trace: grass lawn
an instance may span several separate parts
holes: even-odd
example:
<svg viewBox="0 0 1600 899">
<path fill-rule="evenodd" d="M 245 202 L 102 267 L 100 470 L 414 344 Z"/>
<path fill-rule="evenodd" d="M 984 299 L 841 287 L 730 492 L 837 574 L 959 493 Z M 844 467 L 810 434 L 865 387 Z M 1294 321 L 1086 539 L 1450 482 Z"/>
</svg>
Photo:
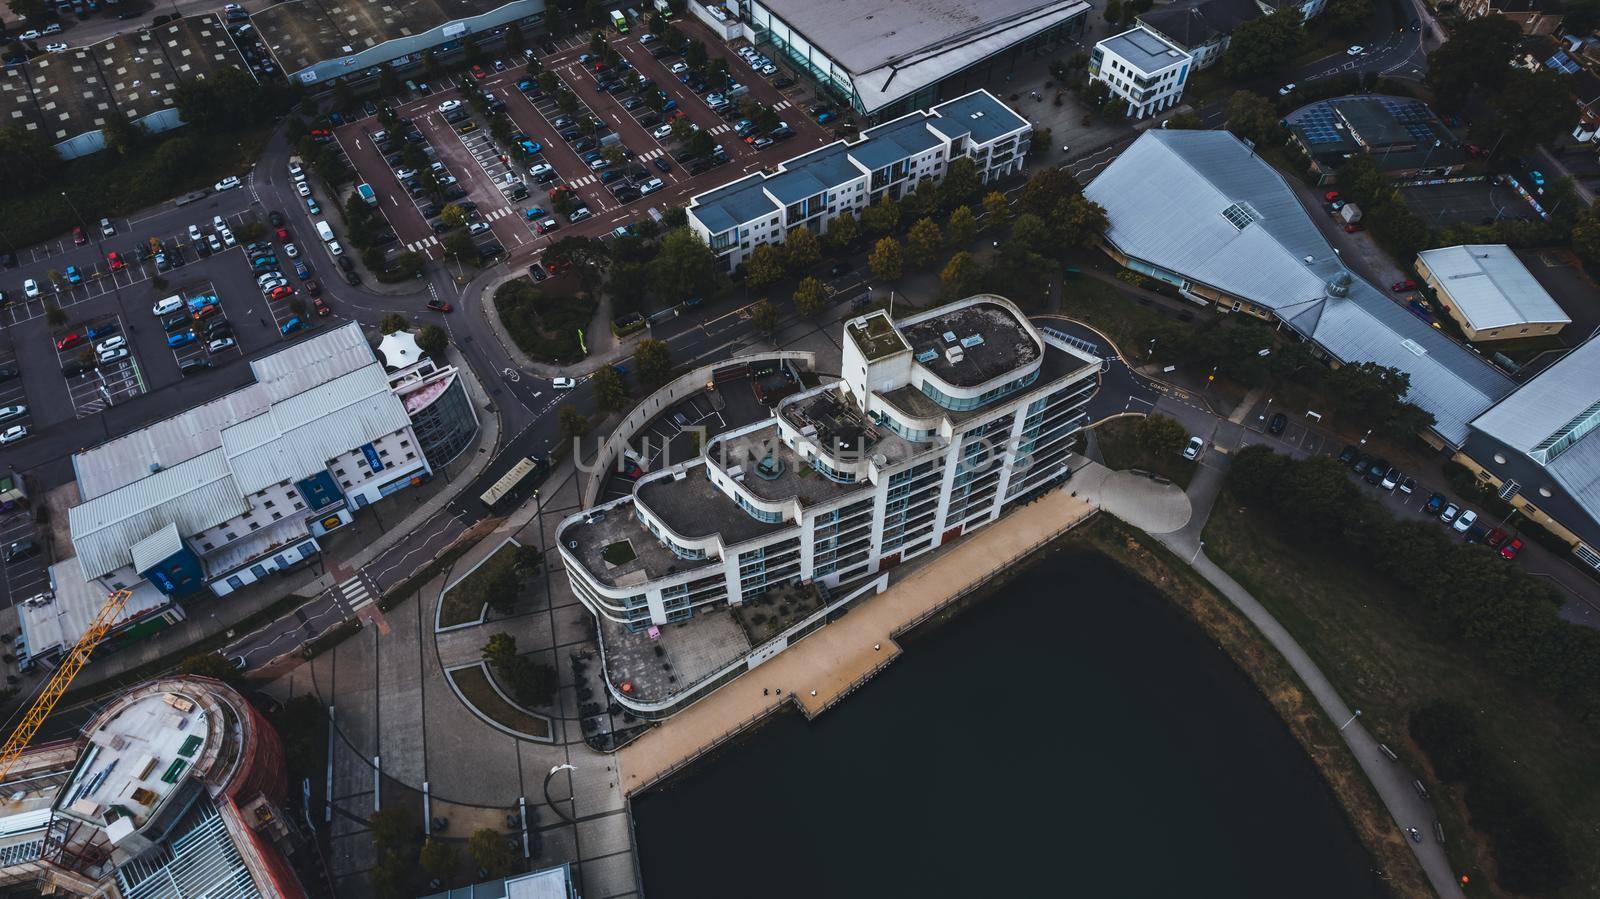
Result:
<svg viewBox="0 0 1600 899">
<path fill-rule="evenodd" d="M 1567 845 L 1574 869 L 1573 883 L 1555 896 L 1593 896 L 1600 892 L 1600 854 L 1591 850 L 1600 819 L 1600 733 L 1532 691 L 1494 675 L 1457 644 L 1435 631 L 1431 624 L 1391 582 L 1367 570 L 1357 556 L 1319 552 L 1310 524 L 1301 534 L 1285 534 L 1280 524 L 1246 510 L 1224 491 L 1203 533 L 1207 554 L 1249 590 L 1297 637 L 1351 706 L 1363 709 L 1362 722 L 1399 755 L 1410 770 L 1426 771 L 1423 753 L 1408 739 L 1406 718 L 1416 707 L 1435 699 L 1454 700 L 1478 710 L 1484 741 L 1519 776 L 1532 799 Z M 1481 884 L 1491 883 L 1483 842 L 1468 828 L 1459 795 L 1425 775 L 1446 834 L 1452 864 Z"/>
<path fill-rule="evenodd" d="M 478 622 L 484 614 L 486 603 L 483 586 L 492 576 L 497 567 L 514 565 L 517 546 L 507 542 L 464 578 L 447 589 L 442 598 L 438 625 L 442 627 Z"/>
<path fill-rule="evenodd" d="M 1111 339 L 1124 354 L 1143 355 L 1143 335 L 1156 328 L 1163 327 L 1172 321 L 1170 317 L 1146 308 L 1118 291 L 1115 287 L 1089 275 L 1065 278 L 1062 284 L 1061 314 L 1097 329 Z"/>
<path fill-rule="evenodd" d="M 539 738 L 547 738 L 550 734 L 549 721 L 526 712 L 507 701 L 494 687 L 483 665 L 450 670 L 448 675 L 467 702 L 477 710 L 491 719 L 516 732 Z"/>
<path fill-rule="evenodd" d="M 635 560 L 636 554 L 629 541 L 623 540 L 608 545 L 602 549 L 601 558 L 608 564 L 615 566 L 623 566 Z"/>
<path fill-rule="evenodd" d="M 1178 454 L 1152 456 L 1137 444 L 1134 433 L 1141 419 L 1123 417 L 1111 420 L 1096 428 L 1097 443 L 1108 467 L 1117 470 L 1139 469 L 1162 475 L 1182 487 L 1187 488 L 1195 473 L 1197 465 Z"/>
</svg>

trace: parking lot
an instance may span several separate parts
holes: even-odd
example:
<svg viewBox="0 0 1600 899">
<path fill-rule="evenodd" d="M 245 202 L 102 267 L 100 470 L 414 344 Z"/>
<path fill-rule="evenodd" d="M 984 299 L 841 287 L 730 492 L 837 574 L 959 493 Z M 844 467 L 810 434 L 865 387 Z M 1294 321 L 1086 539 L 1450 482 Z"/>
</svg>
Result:
<svg viewBox="0 0 1600 899">
<path fill-rule="evenodd" d="M 1406 205 L 1435 228 L 1456 224 L 1489 224 L 1500 218 L 1522 218 L 1532 221 L 1538 221 L 1537 214 L 1512 186 L 1493 180 L 1401 188 L 1400 193 Z"/>
<path fill-rule="evenodd" d="M 0 341 L 0 408 L 8 408 L 28 405 L 23 373 L 9 340 Z M 7 428 L 15 424 L 31 425 L 31 407 L 28 412 L 20 416 L 10 417 L 0 424 Z"/>
<path fill-rule="evenodd" d="M 564 229 L 580 222 L 578 235 L 595 236 L 686 200 L 690 196 L 837 139 L 806 111 L 804 91 L 791 84 L 781 91 L 771 81 L 785 73 L 762 77 L 745 59 L 697 23 L 680 19 L 675 23 L 688 37 L 705 42 L 709 60 L 725 59 L 729 78 L 743 88 L 727 87 L 721 116 L 711 108 L 709 84 L 684 82 L 699 73 L 670 71 L 682 57 L 645 38 L 641 24 L 625 37 L 607 33 L 614 58 L 589 58 L 589 41 L 575 36 L 542 44 L 537 51 L 541 68 L 556 81 L 530 73 L 524 61 L 504 55 L 484 61 L 464 89 L 453 76 L 432 84 L 411 83 L 405 97 L 387 99 L 416 141 L 427 151 L 428 165 L 457 180 L 450 187 L 460 188 L 480 248 L 487 242 L 515 251 L 538 248 L 544 236 L 533 225 L 553 215 Z M 334 132 L 354 167 L 379 195 L 379 211 L 399 237 L 400 247 L 441 259 L 443 226 L 436 218 L 449 200 L 432 201 L 427 192 L 395 176 L 398 168 L 416 168 L 398 158 L 406 150 L 394 134 L 381 144 L 372 137 L 384 129 L 379 117 L 363 112 L 342 118 Z M 744 101 L 773 109 L 788 127 L 756 148 L 763 135 L 751 131 L 748 142 L 735 133 Z M 712 136 L 716 152 L 704 159 L 690 157 L 671 135 L 656 130 L 679 115 Z M 508 141 L 496 141 L 491 134 L 492 117 L 504 115 L 514 130 Z M 556 216 L 553 190 L 571 189 L 574 211 Z M 508 177 L 523 180 L 528 196 L 518 197 Z M 479 109 L 467 90 L 489 100 L 487 114 Z"/>
<path fill-rule="evenodd" d="M 118 314 L 97 317 L 73 327 L 55 332 L 51 335 L 59 366 L 66 380 L 69 394 L 76 417 L 81 418 L 101 412 L 108 406 L 142 395 L 148 389 L 127 335 L 126 324 Z"/>
<path fill-rule="evenodd" d="M 47 568 L 49 563 L 30 508 L 23 507 L 0 513 L 0 549 L 24 541 L 33 541 L 35 548 L 32 553 L 8 562 L 0 558 L 0 576 L 4 580 L 5 594 L 0 599 L 6 606 L 44 591 L 48 588 Z"/>
</svg>

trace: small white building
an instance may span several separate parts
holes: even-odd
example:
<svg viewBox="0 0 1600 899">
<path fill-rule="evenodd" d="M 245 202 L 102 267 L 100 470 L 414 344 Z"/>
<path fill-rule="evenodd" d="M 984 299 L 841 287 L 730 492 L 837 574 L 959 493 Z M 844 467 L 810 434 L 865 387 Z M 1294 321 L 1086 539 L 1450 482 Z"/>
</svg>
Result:
<svg viewBox="0 0 1600 899">
<path fill-rule="evenodd" d="M 1192 57 L 1179 47 L 1152 31 L 1141 26 L 1103 40 L 1096 44 L 1089 63 L 1090 78 L 1105 83 L 1113 95 L 1127 101 L 1129 117 L 1144 118 L 1177 105 L 1193 63 Z"/>
<path fill-rule="evenodd" d="M 1507 244 L 1496 245 L 1464 245 L 1427 250 L 1418 254 L 1417 270 L 1447 312 L 1461 327 L 1468 340 L 1476 342 L 1556 335 L 1572 321 Z"/>
</svg>

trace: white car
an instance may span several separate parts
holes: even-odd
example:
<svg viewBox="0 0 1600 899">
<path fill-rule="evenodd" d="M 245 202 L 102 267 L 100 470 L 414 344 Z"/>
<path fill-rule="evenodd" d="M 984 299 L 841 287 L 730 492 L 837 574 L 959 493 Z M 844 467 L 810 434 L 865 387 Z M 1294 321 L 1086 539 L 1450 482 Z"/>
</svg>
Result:
<svg viewBox="0 0 1600 899">
<path fill-rule="evenodd" d="M 97 354 L 96 360 L 98 365 L 105 365 L 119 360 L 125 358 L 129 355 L 129 350 L 125 348 L 120 348 L 102 352 Z"/>
<path fill-rule="evenodd" d="M 491 226 L 488 222 L 478 221 L 468 225 L 468 234 L 477 235 L 491 230 Z"/>
<path fill-rule="evenodd" d="M 18 36 L 18 39 L 24 41 L 29 41 L 38 40 L 42 35 L 40 31 L 36 29 L 31 29 L 24 32 Z"/>
<path fill-rule="evenodd" d="M 638 187 L 641 195 L 647 195 L 661 189 L 666 185 L 658 178 L 653 178 Z"/>
<path fill-rule="evenodd" d="M 297 246 L 293 243 L 285 243 L 283 249 L 285 256 L 292 259 L 298 257 L 299 253 Z"/>
<path fill-rule="evenodd" d="M 226 220 L 220 215 L 215 215 L 212 224 L 214 230 L 220 231 L 226 228 L 227 226 Z"/>
<path fill-rule="evenodd" d="M 1474 510 L 1469 509 L 1464 511 L 1459 515 L 1451 526 L 1453 530 L 1459 533 L 1465 533 L 1471 528 L 1477 519 L 1478 515 Z"/>
<path fill-rule="evenodd" d="M 778 73 L 778 68 L 769 62 L 756 69 L 761 75 L 769 77 L 774 76 Z"/>
<path fill-rule="evenodd" d="M 417 174 L 415 170 L 410 168 L 400 168 L 395 170 L 395 176 L 397 180 L 404 181 L 416 177 Z"/>
<path fill-rule="evenodd" d="M 438 109 L 439 113 L 448 113 L 459 108 L 463 105 L 462 101 L 458 99 L 451 99 L 439 104 Z"/>
<path fill-rule="evenodd" d="M 339 256 L 344 252 L 338 241 L 328 241 L 327 244 L 329 251 L 333 256 Z"/>
<path fill-rule="evenodd" d="M 302 174 L 303 170 L 300 164 L 292 158 L 288 165 L 288 170 L 291 175 L 297 176 Z"/>
<path fill-rule="evenodd" d="M 203 239 L 202 234 L 198 226 L 191 224 L 188 228 L 187 234 L 189 239 L 192 243 L 198 243 Z"/>
<path fill-rule="evenodd" d="M 214 188 L 214 192 L 221 192 L 234 189 L 241 187 L 241 180 L 235 176 L 229 176 L 215 183 Z"/>
<path fill-rule="evenodd" d="M 1364 47 L 1361 45 L 1353 45 L 1347 49 L 1346 54 L 1352 57 L 1360 56 L 1366 52 Z"/>
<path fill-rule="evenodd" d="M 688 65 L 684 62 L 680 61 L 672 65 L 669 70 L 672 74 L 681 74 L 687 72 L 689 69 Z"/>
<path fill-rule="evenodd" d="M 298 194 L 303 197 L 310 197 L 312 193 L 308 183 L 301 181 L 296 184 Z"/>
<path fill-rule="evenodd" d="M 207 243 L 213 253 L 220 253 L 223 249 L 222 242 L 216 233 L 207 235 Z"/>
<path fill-rule="evenodd" d="M 1191 437 L 1182 454 L 1184 459 L 1191 460 L 1196 460 L 1204 446 L 1204 440 L 1198 436 Z"/>
<path fill-rule="evenodd" d="M 235 346 L 235 340 L 230 337 L 224 337 L 211 341 L 207 346 L 208 352 L 213 354 Z"/>
<path fill-rule="evenodd" d="M 231 229 L 224 227 L 218 231 L 225 247 L 231 248 L 237 245 L 237 240 Z"/>
<path fill-rule="evenodd" d="M 653 42 L 657 39 L 655 35 L 650 33 L 646 33 L 640 36 L 639 41 L 642 44 L 648 44 Z"/>
<path fill-rule="evenodd" d="M 124 347 L 126 343 L 125 337 L 121 335 L 117 335 L 107 339 L 96 346 L 96 353 L 103 354 Z"/>
<path fill-rule="evenodd" d="M 183 308 L 184 302 L 180 296 L 173 295 L 156 303 L 152 306 L 152 314 L 156 316 L 164 316 L 178 311 Z"/>
<path fill-rule="evenodd" d="M 270 271 L 259 276 L 257 280 L 258 286 L 264 287 L 272 282 L 282 281 L 286 281 L 285 276 L 278 271 Z"/>
<path fill-rule="evenodd" d="M 68 44 L 64 42 L 53 42 L 46 45 L 45 50 L 50 53 L 62 53 L 66 52 L 70 49 Z"/>
<path fill-rule="evenodd" d="M 529 175 L 536 178 L 549 173 L 553 171 L 551 166 L 545 163 L 541 163 L 534 166 L 529 169 Z"/>
<path fill-rule="evenodd" d="M 1297 89 L 1297 84 L 1293 83 L 1289 83 L 1280 88 L 1278 92 L 1280 96 L 1287 96 Z"/>
<path fill-rule="evenodd" d="M 29 432 L 27 427 L 22 425 L 16 425 L 0 433 L 0 445 L 9 444 L 16 442 L 28 436 Z"/>
<path fill-rule="evenodd" d="M 557 377 L 552 380 L 552 389 L 565 390 L 576 388 L 577 383 L 574 379 L 566 377 Z"/>
<path fill-rule="evenodd" d="M 31 299 L 36 298 L 40 295 L 40 290 L 38 284 L 35 279 L 30 278 L 23 281 L 23 290 L 26 297 Z"/>
<path fill-rule="evenodd" d="M 664 139 L 670 136 L 672 132 L 672 125 L 664 124 L 657 127 L 651 132 L 653 137 L 659 140 Z"/>
<path fill-rule="evenodd" d="M 27 405 L 13 405 L 15 406 L 0 407 L 0 421 L 8 420 L 21 417 L 27 414 Z"/>
<path fill-rule="evenodd" d="M 100 222 L 100 228 L 103 236 L 106 237 L 114 236 L 116 233 L 114 226 L 108 218 L 102 218 Z"/>
</svg>

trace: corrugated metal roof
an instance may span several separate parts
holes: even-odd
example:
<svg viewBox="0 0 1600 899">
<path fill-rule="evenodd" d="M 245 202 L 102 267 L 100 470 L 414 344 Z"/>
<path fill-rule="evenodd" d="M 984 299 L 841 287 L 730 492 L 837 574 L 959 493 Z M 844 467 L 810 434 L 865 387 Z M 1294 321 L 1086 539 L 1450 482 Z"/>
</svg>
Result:
<svg viewBox="0 0 1600 899">
<path fill-rule="evenodd" d="M 148 570 L 180 551 L 183 547 L 181 536 L 176 525 L 170 524 L 135 544 L 130 549 L 134 571 L 144 572 Z"/>
<path fill-rule="evenodd" d="M 1141 136 L 1085 189 L 1085 195 L 1106 209 L 1110 225 L 1106 238 L 1125 254 L 1271 309 L 1298 331 L 1344 362 L 1372 362 L 1401 369 L 1411 376 L 1407 399 L 1434 415 L 1436 433 L 1457 447 L 1466 439 L 1467 423 L 1512 390 L 1512 382 L 1476 356 L 1404 310 L 1379 289 L 1347 271 L 1282 176 L 1229 132 L 1152 130 Z M 1330 281 L 1348 279 L 1343 296 L 1330 295 Z"/>
<path fill-rule="evenodd" d="M 1503 245 L 1465 245 L 1427 250 L 1419 253 L 1419 257 L 1432 273 L 1439 286 L 1448 294 L 1448 299 L 1476 330 L 1480 330 L 1534 322 L 1545 323 L 1570 323 L 1570 319 L 1508 246 Z"/>
<path fill-rule="evenodd" d="M 1542 442 L 1573 422 L 1583 418 L 1600 402 L 1600 342 L 1591 337 L 1539 373 L 1472 422 L 1473 427 L 1511 447 L 1525 453 L 1532 453 Z"/>
<path fill-rule="evenodd" d="M 250 363 L 256 383 L 73 455 L 73 463 L 81 497 L 88 501 L 149 475 L 152 463 L 170 467 L 221 446 L 221 430 L 264 411 L 273 403 L 343 375 L 376 361 L 358 323 L 353 322 L 315 335 Z"/>
<path fill-rule="evenodd" d="M 86 580 L 78 561 L 68 558 L 49 567 L 51 593 L 37 600 L 17 602 L 18 617 L 30 654 L 41 654 L 58 647 L 65 648 L 75 644 L 106 602 L 107 594 L 103 588 Z M 131 620 L 165 608 L 172 601 L 147 581 L 135 586 L 113 625 L 117 627 Z"/>
<path fill-rule="evenodd" d="M 249 506 L 236 485 L 223 450 L 216 449 L 68 509 L 70 530 L 84 578 L 91 580 L 132 562 L 131 548 L 140 541 L 173 523 L 182 534 L 195 534 L 248 511 Z"/>
<path fill-rule="evenodd" d="M 323 469 L 329 459 L 410 424 L 402 403 L 391 393 L 382 365 L 376 363 L 273 405 L 269 411 L 222 431 L 223 450 L 241 491 L 248 494 L 288 478 L 293 480 Z"/>
</svg>

